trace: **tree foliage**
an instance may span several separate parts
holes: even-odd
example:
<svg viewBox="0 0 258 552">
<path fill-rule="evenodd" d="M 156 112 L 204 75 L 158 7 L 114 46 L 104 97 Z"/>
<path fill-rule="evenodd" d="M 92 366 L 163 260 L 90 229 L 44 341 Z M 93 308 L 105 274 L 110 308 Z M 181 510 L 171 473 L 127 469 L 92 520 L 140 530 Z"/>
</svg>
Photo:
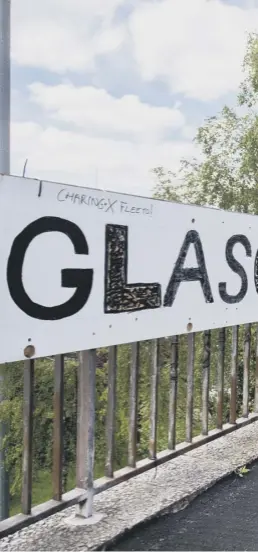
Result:
<svg viewBox="0 0 258 552">
<path fill-rule="evenodd" d="M 178 173 L 167 171 L 162 167 L 158 167 L 153 170 L 156 178 L 155 196 L 164 199 L 201 205 L 211 205 L 222 209 L 248 213 L 258 213 L 258 115 L 257 111 L 258 95 L 258 34 L 252 34 L 248 37 L 246 54 L 243 63 L 243 80 L 240 84 L 236 107 L 224 106 L 221 112 L 206 119 L 203 125 L 198 130 L 194 140 L 200 151 L 200 159 L 194 159 L 190 160 L 182 159 Z M 182 184 L 178 186 L 178 179 Z"/>
</svg>

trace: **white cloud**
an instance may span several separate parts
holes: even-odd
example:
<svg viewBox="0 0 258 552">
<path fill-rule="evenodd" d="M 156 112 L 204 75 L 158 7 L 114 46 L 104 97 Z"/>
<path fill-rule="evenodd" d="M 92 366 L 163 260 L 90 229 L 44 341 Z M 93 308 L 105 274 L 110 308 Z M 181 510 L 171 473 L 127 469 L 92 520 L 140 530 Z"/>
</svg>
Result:
<svg viewBox="0 0 258 552">
<path fill-rule="evenodd" d="M 102 53 L 110 53 L 126 42 L 126 53 L 130 52 L 137 63 L 141 77 L 147 81 L 162 79 L 168 83 L 172 93 L 183 93 L 186 97 L 210 100 L 236 89 L 241 76 L 241 66 L 246 40 L 245 31 L 253 29 L 258 21 L 258 5 L 249 10 L 213 0 L 93 0 L 13 0 L 12 58 L 20 65 L 47 69 L 60 75 L 70 71 L 81 73 L 95 68 L 96 57 Z M 149 195 L 153 182 L 148 171 L 159 164 L 173 170 L 177 168 L 182 157 L 189 157 L 198 153 L 191 142 L 196 130 L 185 118 L 182 103 L 171 101 L 171 107 L 157 107 L 141 101 L 137 95 L 125 95 L 119 99 L 110 95 L 106 90 L 89 86 L 77 86 L 64 80 L 62 84 L 51 86 L 39 81 L 29 85 L 30 101 L 25 102 L 23 93 L 16 103 L 15 115 L 16 121 L 12 126 L 12 172 L 21 174 L 25 159 L 29 158 L 27 175 L 84 185 L 101 187 Z M 122 24 L 115 23 L 114 16 L 118 7 L 128 7 L 129 3 L 134 7 L 133 14 Z M 41 124 L 32 123 L 33 116 Z M 24 111 L 22 107 L 23 100 L 26 104 Z M 21 119 L 28 122 L 16 122 Z"/>
<path fill-rule="evenodd" d="M 168 84 L 172 93 L 183 93 L 186 97 L 207 100 L 216 99 L 229 92 L 235 91 L 241 78 L 241 66 L 246 44 L 246 33 L 258 28 L 258 0 L 242 0 L 239 6 L 228 4 L 226 0 L 64 0 L 12 0 L 12 58 L 18 65 L 41 68 L 61 74 L 71 71 L 79 73 L 96 70 L 96 60 L 99 55 L 108 55 L 126 46 L 127 55 L 131 55 L 138 66 L 140 77 L 147 81 L 162 79 Z M 119 23 L 115 22 L 115 15 L 118 8 L 129 8 L 133 13 Z M 110 69 L 112 73 L 112 62 L 109 58 Z M 129 58 L 123 61 L 129 63 Z"/>
<path fill-rule="evenodd" d="M 182 156 L 190 156 L 194 154 L 194 148 L 191 142 L 177 141 L 150 143 L 146 141 L 139 143 L 133 143 L 127 140 L 113 140 L 109 138 L 94 138 L 81 133 L 61 130 L 51 126 L 45 127 L 29 122 L 12 124 L 12 174 L 21 174 L 25 159 L 28 157 L 27 176 L 76 184 L 84 186 L 97 186 L 104 188 L 145 195 L 150 195 L 153 186 L 153 182 L 150 175 L 150 169 L 158 165 L 162 165 L 172 169 L 176 169 Z"/>
<path fill-rule="evenodd" d="M 42 68 L 61 74 L 69 70 L 81 72 L 94 68 L 94 60 L 98 55 L 112 51 L 119 47 L 123 40 L 124 34 L 123 27 L 111 24 L 117 8 L 127 0 L 76 0 L 12 0 L 12 59 L 19 65 Z"/>
<path fill-rule="evenodd" d="M 182 133 L 185 123 L 185 119 L 177 104 L 174 108 L 152 106 L 143 102 L 136 96 L 113 97 L 105 91 L 92 87 L 76 87 L 70 84 L 51 86 L 40 83 L 35 83 L 29 86 L 32 101 L 40 108 L 38 114 L 41 124 L 17 122 L 12 125 L 13 150 L 14 154 L 13 171 L 20 174 L 26 157 L 28 160 L 28 175 L 47 179 L 73 183 L 88 186 L 95 186 L 97 180 L 100 187 L 125 191 L 133 193 L 150 194 L 153 184 L 149 170 L 158 165 L 164 165 L 169 168 L 176 169 L 182 156 L 188 156 L 194 153 L 194 147 L 190 141 L 178 139 L 178 131 Z M 177 137 L 174 135 L 177 128 Z"/>
<path fill-rule="evenodd" d="M 31 94 L 31 100 L 36 103 L 55 119 L 67 123 L 73 124 L 88 133 L 113 135 L 117 133 L 141 140 L 144 138 L 148 141 L 153 140 L 157 142 L 163 137 L 166 131 L 182 127 L 185 122 L 185 118 L 177 106 L 173 108 L 163 107 L 157 107 L 141 102 L 136 95 L 127 95 L 120 98 L 116 98 L 107 93 L 105 89 L 98 89 L 91 86 L 77 87 L 71 84 L 63 84 L 55 86 L 48 86 L 41 83 L 34 83 L 29 86 Z"/>
<path fill-rule="evenodd" d="M 146 81 L 161 79 L 168 83 L 172 93 L 183 93 L 186 97 L 204 100 L 214 100 L 225 94 L 236 90 L 241 78 L 241 65 L 245 50 L 246 42 L 246 33 L 258 29 L 258 6 L 247 9 L 247 4 L 241 8 L 216 0 L 155 0 L 151 1 L 140 2 L 131 17 L 129 25 L 133 44 L 134 55 L 141 75 Z"/>
</svg>

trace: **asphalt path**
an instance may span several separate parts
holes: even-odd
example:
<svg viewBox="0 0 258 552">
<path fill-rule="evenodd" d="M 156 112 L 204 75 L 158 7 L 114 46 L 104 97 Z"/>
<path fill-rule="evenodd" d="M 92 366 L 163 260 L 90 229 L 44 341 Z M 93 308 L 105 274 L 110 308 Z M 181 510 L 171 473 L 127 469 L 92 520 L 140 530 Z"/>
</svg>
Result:
<svg viewBox="0 0 258 552">
<path fill-rule="evenodd" d="M 124 537 L 110 550 L 145 551 L 149 550 L 182 551 L 258 551 L 258 462 L 250 466 L 250 472 L 242 478 L 235 474 L 220 482 L 196 499 L 184 510 L 175 514 L 170 513 L 155 520 L 141 527 Z"/>
</svg>

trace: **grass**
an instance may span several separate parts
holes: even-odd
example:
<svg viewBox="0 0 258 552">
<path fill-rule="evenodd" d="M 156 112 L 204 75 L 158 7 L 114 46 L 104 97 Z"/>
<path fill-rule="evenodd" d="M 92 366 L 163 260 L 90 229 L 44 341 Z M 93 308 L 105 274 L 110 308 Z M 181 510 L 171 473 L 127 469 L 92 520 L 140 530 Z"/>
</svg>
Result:
<svg viewBox="0 0 258 552">
<path fill-rule="evenodd" d="M 33 482 L 32 491 L 32 507 L 42 503 L 46 502 L 52 498 L 52 473 L 46 470 L 38 471 L 36 478 Z M 12 516 L 21 513 L 21 500 L 20 496 L 16 496 L 11 499 L 10 508 L 10 516 Z M 67 487 L 67 492 L 75 487 L 76 480 L 75 471 L 75 467 L 72 467 L 68 474 Z M 103 476 L 103 464 L 95 466 L 95 477 L 98 478 Z"/>
</svg>

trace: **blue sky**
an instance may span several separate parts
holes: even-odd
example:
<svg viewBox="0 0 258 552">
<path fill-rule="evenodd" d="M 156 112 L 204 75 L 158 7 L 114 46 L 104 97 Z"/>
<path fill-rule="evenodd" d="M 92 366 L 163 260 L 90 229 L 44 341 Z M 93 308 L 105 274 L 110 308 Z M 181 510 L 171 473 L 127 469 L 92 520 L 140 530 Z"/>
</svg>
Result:
<svg viewBox="0 0 258 552">
<path fill-rule="evenodd" d="M 12 173 L 21 174 L 24 162 L 28 158 L 27 175 L 47 179 L 149 195 L 154 184 L 149 170 L 159 164 L 176 171 L 180 158 L 199 155 L 191 139 L 206 116 L 214 115 L 225 103 L 234 104 L 238 85 L 241 79 L 241 68 L 248 32 L 258 30 L 258 0 L 43 0 L 12 0 Z"/>
</svg>

